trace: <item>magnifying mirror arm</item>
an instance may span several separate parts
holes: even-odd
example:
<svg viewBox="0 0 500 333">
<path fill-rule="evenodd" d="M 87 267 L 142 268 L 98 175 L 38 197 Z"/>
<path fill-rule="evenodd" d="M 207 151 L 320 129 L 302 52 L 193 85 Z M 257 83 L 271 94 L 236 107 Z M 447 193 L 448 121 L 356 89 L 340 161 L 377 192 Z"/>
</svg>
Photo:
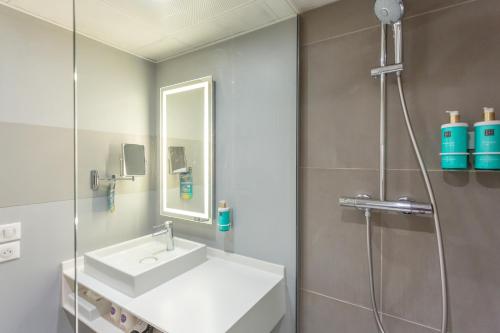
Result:
<svg viewBox="0 0 500 333">
<path fill-rule="evenodd" d="M 99 189 L 101 181 L 102 182 L 123 181 L 127 180 L 130 181 L 135 181 L 135 176 L 118 176 L 114 174 L 110 177 L 105 178 L 101 178 L 99 177 L 99 173 L 97 169 L 93 170 L 91 170 L 91 189 L 95 191 Z"/>
</svg>

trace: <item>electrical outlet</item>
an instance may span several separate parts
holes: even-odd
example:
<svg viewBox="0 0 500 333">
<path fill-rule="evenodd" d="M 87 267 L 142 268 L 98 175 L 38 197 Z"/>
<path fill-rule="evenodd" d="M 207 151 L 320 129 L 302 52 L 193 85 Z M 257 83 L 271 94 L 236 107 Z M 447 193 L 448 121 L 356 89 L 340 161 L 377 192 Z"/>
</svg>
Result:
<svg viewBox="0 0 500 333">
<path fill-rule="evenodd" d="M 21 224 L 22 223 L 18 222 L 16 223 L 6 224 L 0 225 L 0 243 L 9 242 L 21 239 Z"/>
<path fill-rule="evenodd" d="M 17 242 L 12 242 L 8 243 L 0 244 L 0 262 L 3 262 L 12 260 L 20 258 L 20 241 L 15 241 Z"/>
</svg>

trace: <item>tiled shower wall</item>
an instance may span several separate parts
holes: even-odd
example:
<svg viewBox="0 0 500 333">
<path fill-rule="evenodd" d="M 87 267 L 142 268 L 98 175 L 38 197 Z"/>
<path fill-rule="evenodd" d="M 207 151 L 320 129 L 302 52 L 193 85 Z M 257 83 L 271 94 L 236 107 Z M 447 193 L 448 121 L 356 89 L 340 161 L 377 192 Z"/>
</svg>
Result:
<svg viewBox="0 0 500 333">
<path fill-rule="evenodd" d="M 301 292 L 300 327 L 302 333 L 356 333 L 377 332 L 370 308 L 364 217 L 360 212 L 338 207 L 338 197 L 365 193 L 378 197 L 379 81 L 370 77 L 370 70 L 378 64 L 380 30 L 372 9 L 373 0 L 343 0 L 308 12 L 301 17 L 301 236 Z M 459 172 L 444 172 L 439 169 L 439 141 L 440 125 L 448 121 L 444 110 L 460 110 L 464 121 L 471 123 L 481 120 L 483 106 L 496 106 L 500 115 L 500 2 L 496 0 L 405 0 L 406 14 L 404 22 L 405 66 L 403 77 L 410 113 L 436 195 L 442 222 L 448 271 L 450 333 L 500 332 L 500 268 L 498 257 L 500 250 L 500 173 L 471 171 Z M 437 250 L 433 221 L 429 218 L 375 214 L 374 240 L 375 278 L 378 303 L 383 313 L 383 322 L 389 332 L 426 333 L 439 331 L 441 314 L 440 283 Z M 387 200 L 407 196 L 419 201 L 428 201 L 420 172 L 405 129 L 394 78 L 389 78 L 388 87 Z"/>
</svg>

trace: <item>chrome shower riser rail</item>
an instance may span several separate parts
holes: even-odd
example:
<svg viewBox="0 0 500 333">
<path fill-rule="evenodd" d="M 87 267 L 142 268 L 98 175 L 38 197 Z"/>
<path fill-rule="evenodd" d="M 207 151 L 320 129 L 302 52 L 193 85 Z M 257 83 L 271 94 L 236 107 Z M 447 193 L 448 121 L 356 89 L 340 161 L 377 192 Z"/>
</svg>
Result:
<svg viewBox="0 0 500 333">
<path fill-rule="evenodd" d="M 433 215 L 433 210 L 432 205 L 424 203 L 420 203 L 409 201 L 384 201 L 360 198 L 342 197 L 338 199 L 340 205 L 346 207 L 350 207 L 360 209 L 367 209 L 375 211 L 388 212 L 394 212 L 406 214 L 421 215 Z"/>
</svg>

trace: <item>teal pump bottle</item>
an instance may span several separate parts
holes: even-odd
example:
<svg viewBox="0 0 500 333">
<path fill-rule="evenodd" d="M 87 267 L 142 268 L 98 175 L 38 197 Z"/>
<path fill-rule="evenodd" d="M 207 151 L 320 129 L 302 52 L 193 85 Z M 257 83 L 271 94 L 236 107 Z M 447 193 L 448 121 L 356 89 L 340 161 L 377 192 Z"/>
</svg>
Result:
<svg viewBox="0 0 500 333">
<path fill-rule="evenodd" d="M 475 131 L 475 142 L 474 165 L 476 169 L 492 170 L 496 170 L 500 169 L 500 120 L 495 120 L 495 113 L 493 108 L 484 107 L 484 121 L 475 123 L 474 125 Z"/>
<path fill-rule="evenodd" d="M 460 116 L 459 111 L 446 111 L 450 116 L 450 123 L 441 125 L 441 165 L 442 169 L 468 169 L 468 124 L 460 121 Z"/>
<path fill-rule="evenodd" d="M 231 210 L 227 205 L 226 201 L 221 201 L 219 202 L 218 213 L 218 225 L 219 231 L 224 232 L 228 232 L 231 228 Z"/>
</svg>

